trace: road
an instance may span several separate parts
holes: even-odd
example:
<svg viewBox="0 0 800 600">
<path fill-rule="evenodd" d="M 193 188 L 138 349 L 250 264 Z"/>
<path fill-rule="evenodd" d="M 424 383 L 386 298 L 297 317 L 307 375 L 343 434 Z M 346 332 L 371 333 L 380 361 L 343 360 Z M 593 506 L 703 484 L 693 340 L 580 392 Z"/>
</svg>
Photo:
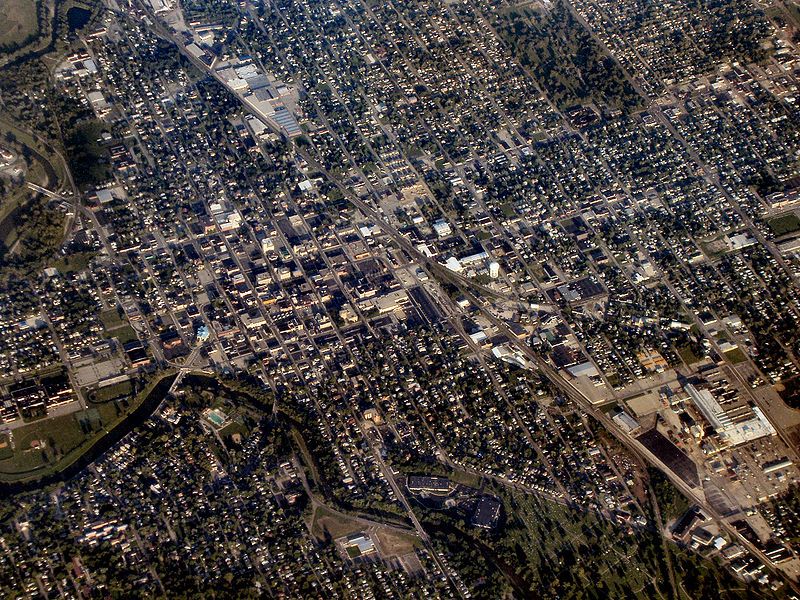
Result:
<svg viewBox="0 0 800 600">
<path fill-rule="evenodd" d="M 337 187 L 347 200 L 373 222 L 396 245 L 404 251 L 424 269 L 431 278 L 439 282 L 457 286 L 466 296 L 524 356 L 528 358 L 556 388 L 588 414 L 599 422 L 633 454 L 645 463 L 653 466 L 663 472 L 680 491 L 720 523 L 729 534 L 752 553 L 760 558 L 772 572 L 779 573 L 773 563 L 754 545 L 745 538 L 708 504 L 701 489 L 694 488 L 681 479 L 658 458 L 627 432 L 617 427 L 606 414 L 595 408 L 588 397 L 554 368 L 542 357 L 538 355 L 523 341 L 518 339 L 505 322 L 497 318 L 489 306 L 475 294 L 490 298 L 498 296 L 496 292 L 448 269 L 437 261 L 425 255 L 407 238 L 388 222 L 377 209 L 357 196 L 330 173 L 304 149 L 296 146 L 296 151 L 308 164 L 310 168 L 322 172 Z M 189 57 L 196 66 L 219 82 L 237 99 L 246 111 L 260 118 L 261 114 L 216 74 L 212 68 L 197 60 Z M 157 26 L 157 33 L 176 44 L 185 53 L 179 41 L 162 26 Z M 800 594 L 800 586 L 790 581 L 791 586 Z M 389 472 L 387 479 L 390 483 L 394 480 Z M 278 134 L 283 132 L 277 127 Z"/>
</svg>

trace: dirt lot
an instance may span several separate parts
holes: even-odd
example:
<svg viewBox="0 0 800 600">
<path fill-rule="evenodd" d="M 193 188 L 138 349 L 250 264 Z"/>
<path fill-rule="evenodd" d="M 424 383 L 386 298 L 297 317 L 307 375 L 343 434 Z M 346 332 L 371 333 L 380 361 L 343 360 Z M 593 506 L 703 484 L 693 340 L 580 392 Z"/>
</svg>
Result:
<svg viewBox="0 0 800 600">
<path fill-rule="evenodd" d="M 364 529 L 364 525 L 355 519 L 351 519 L 337 512 L 332 511 L 322 506 L 318 506 L 315 512 L 311 528 L 312 534 L 320 538 L 324 537 L 326 532 L 331 538 L 335 539 Z"/>
<path fill-rule="evenodd" d="M 320 505 L 316 507 L 311 526 L 311 533 L 321 539 L 325 537 L 326 532 L 333 540 L 357 532 L 366 532 L 375 540 L 383 556 L 388 557 L 405 555 L 413 552 L 420 540 L 412 533 L 406 533 L 365 519 L 353 518 Z"/>
<path fill-rule="evenodd" d="M 391 556 L 401 556 L 413 552 L 415 546 L 419 544 L 419 540 L 415 536 L 402 534 L 391 530 L 379 529 L 376 533 L 378 544 L 384 555 Z"/>
</svg>

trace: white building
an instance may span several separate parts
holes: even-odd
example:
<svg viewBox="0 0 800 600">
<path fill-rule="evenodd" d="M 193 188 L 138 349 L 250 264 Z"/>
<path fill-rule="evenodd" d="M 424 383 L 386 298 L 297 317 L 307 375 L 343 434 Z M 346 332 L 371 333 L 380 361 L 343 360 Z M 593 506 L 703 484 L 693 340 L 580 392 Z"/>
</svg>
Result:
<svg viewBox="0 0 800 600">
<path fill-rule="evenodd" d="M 777 433 L 759 407 L 751 407 L 753 417 L 747 420 L 735 422 L 728 413 L 719 404 L 712 394 L 706 389 L 699 390 L 690 384 L 686 384 L 685 389 L 695 405 L 715 431 L 721 440 L 730 445 L 734 446 Z"/>
</svg>

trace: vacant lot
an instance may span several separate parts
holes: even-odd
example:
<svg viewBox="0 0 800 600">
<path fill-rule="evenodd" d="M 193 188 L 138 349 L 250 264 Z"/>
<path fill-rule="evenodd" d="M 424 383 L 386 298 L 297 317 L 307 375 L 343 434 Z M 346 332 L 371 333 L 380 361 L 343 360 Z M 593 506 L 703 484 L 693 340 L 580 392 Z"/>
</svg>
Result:
<svg viewBox="0 0 800 600">
<path fill-rule="evenodd" d="M 375 534 L 378 540 L 379 547 L 386 556 L 401 556 L 413 552 L 415 548 L 419 547 L 421 544 L 418 538 L 414 535 L 408 534 L 404 534 L 388 529 L 378 529 Z"/>
<path fill-rule="evenodd" d="M 133 387 L 130 381 L 124 381 L 109 386 L 103 387 L 93 392 L 91 396 L 91 401 L 94 403 L 101 403 L 129 396 L 133 393 Z"/>
<path fill-rule="evenodd" d="M 311 529 L 312 534 L 321 539 L 324 539 L 326 533 L 334 539 L 365 529 L 365 525 L 356 520 L 349 518 L 342 514 L 322 506 L 318 506 L 314 514 Z"/>
<path fill-rule="evenodd" d="M 323 539 L 327 536 L 334 539 L 358 532 L 366 532 L 376 542 L 383 556 L 402 556 L 413 552 L 420 544 L 419 538 L 410 531 L 406 533 L 393 528 L 380 526 L 376 523 L 350 517 L 337 511 L 321 505 L 316 505 L 310 528 L 312 534 L 319 539 Z"/>
<path fill-rule="evenodd" d="M 3 0 L 0 4 L 0 50 L 7 49 L 11 50 L 22 46 L 38 33 L 37 12 L 38 0 Z"/>
<path fill-rule="evenodd" d="M 100 319 L 103 325 L 106 330 L 112 330 L 121 327 L 127 323 L 120 317 L 119 312 L 116 308 L 111 309 L 102 311 L 100 315 Z"/>
<path fill-rule="evenodd" d="M 734 364 L 738 364 L 747 360 L 746 356 L 742 350 L 738 348 L 734 348 L 734 349 L 726 351 L 725 354 L 726 358 Z"/>
</svg>

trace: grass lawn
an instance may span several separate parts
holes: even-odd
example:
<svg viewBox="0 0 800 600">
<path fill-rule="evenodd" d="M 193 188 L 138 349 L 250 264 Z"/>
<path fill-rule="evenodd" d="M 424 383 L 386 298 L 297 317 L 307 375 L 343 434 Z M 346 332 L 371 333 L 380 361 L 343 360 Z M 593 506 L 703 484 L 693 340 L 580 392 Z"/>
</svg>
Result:
<svg viewBox="0 0 800 600">
<path fill-rule="evenodd" d="M 63 274 L 68 274 L 78 272 L 84 270 L 95 255 L 95 252 L 83 252 L 60 258 L 52 262 L 50 266 L 54 267 Z"/>
<path fill-rule="evenodd" d="M 235 420 L 233 420 L 225 426 L 218 432 L 220 437 L 224 439 L 225 437 L 230 436 L 236 433 L 240 434 L 244 439 L 249 434 L 249 430 L 242 424 Z"/>
<path fill-rule="evenodd" d="M 122 316 L 121 318 L 116 308 L 100 312 L 100 319 L 106 331 L 106 337 L 116 337 L 121 344 L 125 344 L 138 339 L 136 332 Z"/>
<path fill-rule="evenodd" d="M 100 388 L 90 394 L 91 402 L 94 403 L 102 403 L 124 397 L 128 396 L 132 393 L 133 389 L 132 385 L 130 381 L 122 382 Z"/>
<path fill-rule="evenodd" d="M 5 434 L 0 436 L 0 461 L 6 460 L 13 457 L 14 453 L 9 443 L 9 435 Z"/>
<path fill-rule="evenodd" d="M 114 329 L 120 327 L 126 323 L 120 316 L 116 308 L 112 308 L 101 312 L 100 319 L 106 330 Z"/>
<path fill-rule="evenodd" d="M 131 341 L 134 341 L 138 339 L 138 337 L 134 329 L 129 325 L 124 325 L 110 333 L 110 337 L 116 337 L 121 344 L 125 344 Z"/>
<path fill-rule="evenodd" d="M 680 356 L 687 365 L 690 365 L 699 361 L 700 357 L 695 354 L 689 346 L 683 346 L 676 349 Z"/>
<path fill-rule="evenodd" d="M 38 34 L 37 10 L 38 1 L 28 0 L 3 0 L 0 4 L 0 47 L 20 47 L 29 37 Z"/>
<path fill-rule="evenodd" d="M 513 204 L 509 202 L 510 203 L 505 203 L 501 206 L 501 210 L 503 214 L 506 218 L 512 218 L 516 215 Z"/>
<path fill-rule="evenodd" d="M 98 413 L 102 422 L 105 423 L 111 423 L 117 419 L 122 414 L 123 410 L 117 402 L 107 402 L 102 404 L 97 405 L 95 409 Z"/>
<path fill-rule="evenodd" d="M 746 356 L 740 348 L 736 348 L 725 352 L 725 356 L 731 363 L 735 364 L 743 362 L 747 360 Z"/>
<path fill-rule="evenodd" d="M 460 484 L 475 488 L 480 486 L 481 477 L 479 475 L 458 470 L 454 470 L 449 474 L 449 478 L 453 481 Z"/>
<path fill-rule="evenodd" d="M 15 449 L 12 457 L 0 461 L 0 474 L 19 474 L 33 471 L 46 466 L 60 456 L 68 453 L 81 445 L 89 436 L 82 430 L 79 420 L 83 419 L 95 425 L 99 422 L 99 416 L 91 411 L 80 411 L 72 414 L 47 419 L 43 419 L 14 430 L 14 439 Z M 31 444 L 39 441 L 44 443 L 44 449 L 35 449 Z"/>
<path fill-rule="evenodd" d="M 606 404 L 605 404 L 600 407 L 601 410 L 604 414 L 609 415 L 617 411 L 621 408 L 618 402 L 611 402 Z"/>
<path fill-rule="evenodd" d="M 383 529 L 379 529 L 375 533 L 383 553 L 390 556 L 406 554 L 423 545 L 416 535 L 401 533 L 395 530 Z"/>
<path fill-rule="evenodd" d="M 321 539 L 324 538 L 326 532 L 334 539 L 362 530 L 365 526 L 359 522 L 335 511 L 331 510 L 324 506 L 319 505 L 316 509 L 311 527 L 311 533 Z"/>
<path fill-rule="evenodd" d="M 800 230 L 800 219 L 795 213 L 789 213 L 775 218 L 768 220 L 767 224 L 772 231 L 776 236 L 780 236 Z"/>
</svg>

